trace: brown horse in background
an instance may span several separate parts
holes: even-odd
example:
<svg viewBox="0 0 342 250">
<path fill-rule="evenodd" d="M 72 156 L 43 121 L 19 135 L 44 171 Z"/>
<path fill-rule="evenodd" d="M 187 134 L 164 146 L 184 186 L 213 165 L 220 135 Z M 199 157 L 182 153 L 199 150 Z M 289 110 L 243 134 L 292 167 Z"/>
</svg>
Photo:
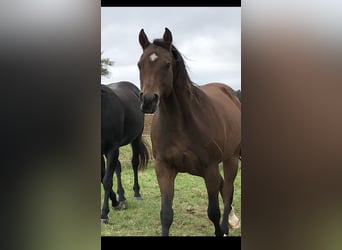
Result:
<svg viewBox="0 0 342 250">
<path fill-rule="evenodd" d="M 142 28 L 139 34 L 139 41 L 143 51 L 139 61 L 141 91 L 140 96 L 141 108 L 144 113 L 155 113 L 153 119 L 151 127 L 151 136 L 153 153 L 155 160 L 155 170 L 161 194 L 161 208 L 160 215 L 162 230 L 162 236 L 168 236 L 170 227 L 173 221 L 174 180 L 178 172 L 185 172 L 204 178 L 208 196 L 208 207 L 207 211 L 208 217 L 214 225 L 216 236 L 228 235 L 229 230 L 228 219 L 233 198 L 234 186 L 234 180 L 237 174 L 241 142 L 241 105 L 233 90 L 223 83 L 212 83 L 197 87 L 189 78 L 182 56 L 172 43 L 172 34 L 166 27 L 163 38 L 154 40 L 151 44 Z M 220 225 L 221 214 L 218 195 L 220 191 L 224 204 L 222 220 Z M 224 178 L 220 175 L 219 165 L 222 161 Z"/>
</svg>

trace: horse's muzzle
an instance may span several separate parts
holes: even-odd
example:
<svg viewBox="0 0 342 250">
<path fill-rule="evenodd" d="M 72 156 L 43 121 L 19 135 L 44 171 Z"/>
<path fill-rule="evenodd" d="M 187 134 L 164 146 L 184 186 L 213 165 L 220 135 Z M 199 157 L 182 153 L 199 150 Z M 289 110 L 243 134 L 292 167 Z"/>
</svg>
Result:
<svg viewBox="0 0 342 250">
<path fill-rule="evenodd" d="M 141 106 L 140 107 L 142 112 L 145 113 L 150 113 L 150 114 L 155 112 L 157 108 L 159 101 L 159 97 L 157 94 L 151 93 L 145 93 L 141 92 L 140 95 Z"/>
</svg>

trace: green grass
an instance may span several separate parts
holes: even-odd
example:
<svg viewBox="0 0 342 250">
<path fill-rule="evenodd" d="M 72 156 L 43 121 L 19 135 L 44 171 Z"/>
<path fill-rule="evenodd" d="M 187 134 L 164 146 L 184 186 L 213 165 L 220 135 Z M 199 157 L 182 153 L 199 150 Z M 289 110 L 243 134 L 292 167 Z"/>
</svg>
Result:
<svg viewBox="0 0 342 250">
<path fill-rule="evenodd" d="M 135 200 L 133 196 L 133 172 L 130 165 L 131 150 L 130 146 L 120 148 L 120 158 L 122 166 L 122 180 L 128 205 L 127 209 L 119 211 L 111 209 L 109 215 L 109 224 L 105 225 L 101 224 L 101 236 L 161 236 L 161 228 L 159 215 L 160 211 L 160 193 L 154 170 L 154 161 L 150 161 L 148 168 L 145 171 L 139 172 L 139 181 L 141 193 L 143 200 Z M 207 216 L 207 194 L 203 178 L 185 173 L 181 173 L 177 175 L 175 182 L 175 191 L 173 204 L 174 214 L 174 219 L 170 229 L 170 236 L 214 236 L 214 228 L 212 223 Z M 239 171 L 235 183 L 235 189 L 233 205 L 237 216 L 241 219 L 241 169 L 239 166 Z M 237 229 L 230 229 L 229 235 L 234 236 L 241 236 L 241 228 Z M 223 204 L 220 196 L 220 200 L 221 214 L 223 210 Z M 101 205 L 103 198 L 103 188 L 101 188 Z M 116 178 L 114 178 L 114 190 L 116 190 Z"/>
</svg>

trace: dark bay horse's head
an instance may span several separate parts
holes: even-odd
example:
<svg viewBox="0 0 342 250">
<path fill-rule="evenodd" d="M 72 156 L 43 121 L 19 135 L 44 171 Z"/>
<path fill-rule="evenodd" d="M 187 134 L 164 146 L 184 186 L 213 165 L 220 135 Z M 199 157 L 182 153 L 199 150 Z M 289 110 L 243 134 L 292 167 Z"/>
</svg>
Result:
<svg viewBox="0 0 342 250">
<path fill-rule="evenodd" d="M 148 39 L 143 29 L 142 28 L 139 34 L 139 41 L 142 48 L 143 52 L 138 63 L 140 74 L 140 87 L 141 91 L 140 95 L 141 105 L 141 110 L 145 113 L 154 113 L 158 106 L 160 97 L 167 96 L 171 93 L 173 85 L 173 71 L 172 48 L 172 35 L 169 29 L 165 27 L 165 31 L 162 39 L 156 39 L 152 44 Z"/>
</svg>

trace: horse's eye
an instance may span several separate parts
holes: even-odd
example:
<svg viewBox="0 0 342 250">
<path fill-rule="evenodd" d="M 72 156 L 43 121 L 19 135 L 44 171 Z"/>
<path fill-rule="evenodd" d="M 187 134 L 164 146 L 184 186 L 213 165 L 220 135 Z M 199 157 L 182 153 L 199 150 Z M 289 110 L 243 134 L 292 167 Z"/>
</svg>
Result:
<svg viewBox="0 0 342 250">
<path fill-rule="evenodd" d="M 172 63 L 168 62 L 165 64 L 165 68 L 168 69 L 170 68 L 171 64 Z"/>
</svg>

